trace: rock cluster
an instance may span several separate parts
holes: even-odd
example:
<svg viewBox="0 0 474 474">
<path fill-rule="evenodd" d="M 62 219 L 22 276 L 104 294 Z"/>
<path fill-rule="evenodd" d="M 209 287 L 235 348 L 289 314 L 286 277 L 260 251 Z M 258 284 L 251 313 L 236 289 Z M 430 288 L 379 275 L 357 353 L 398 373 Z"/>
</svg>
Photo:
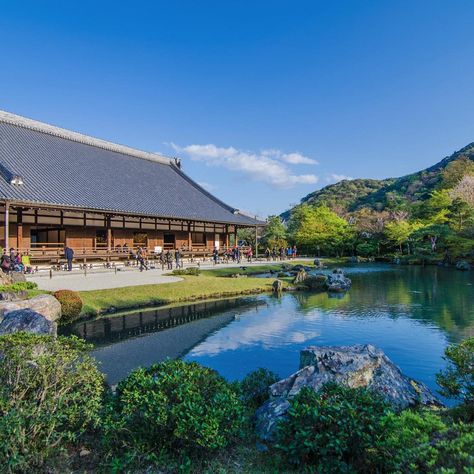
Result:
<svg viewBox="0 0 474 474">
<path fill-rule="evenodd" d="M 289 400 L 300 392 L 303 387 L 308 386 L 317 391 L 326 383 L 333 382 L 353 388 L 367 388 L 379 394 L 397 409 L 402 409 L 419 405 L 431 407 L 439 407 L 443 405 L 425 385 L 404 375 L 398 367 L 379 349 L 371 345 L 355 345 L 351 346 L 341 346 L 309 347 L 300 352 L 300 370 L 289 377 L 269 386 L 270 398 L 256 413 L 256 424 L 257 432 L 261 439 L 267 441 L 272 441 L 276 424 L 285 416 L 289 406 Z"/>
<path fill-rule="evenodd" d="M 456 269 L 463 271 L 468 271 L 471 269 L 471 265 L 465 260 L 461 260 L 456 263 Z"/>
<path fill-rule="evenodd" d="M 57 329 L 57 322 L 61 316 L 61 305 L 53 296 L 44 294 L 25 300 L 0 302 L 0 335 L 5 334 L 9 334 L 21 331 L 25 331 L 37 334 L 45 334 L 56 335 Z"/>
</svg>

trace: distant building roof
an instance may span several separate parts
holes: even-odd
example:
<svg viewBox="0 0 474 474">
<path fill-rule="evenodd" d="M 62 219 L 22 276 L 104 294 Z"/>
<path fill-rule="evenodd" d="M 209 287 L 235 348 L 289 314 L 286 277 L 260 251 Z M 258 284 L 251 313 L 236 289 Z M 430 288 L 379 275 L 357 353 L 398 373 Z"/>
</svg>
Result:
<svg viewBox="0 0 474 474">
<path fill-rule="evenodd" d="M 178 160 L 112 143 L 49 125 L 5 112 L 0 111 L 0 199 L 23 203 L 39 204 L 167 218 L 183 219 L 246 225 L 262 224 L 262 222 L 242 214 L 213 196 L 181 171 Z"/>
</svg>

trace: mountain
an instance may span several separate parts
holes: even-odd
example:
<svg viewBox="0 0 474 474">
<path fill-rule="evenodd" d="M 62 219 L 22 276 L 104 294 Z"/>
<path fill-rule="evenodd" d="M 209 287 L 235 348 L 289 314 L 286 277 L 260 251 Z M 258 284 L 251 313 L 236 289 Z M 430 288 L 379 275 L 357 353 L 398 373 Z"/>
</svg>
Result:
<svg viewBox="0 0 474 474">
<path fill-rule="evenodd" d="M 398 178 L 390 178 L 382 180 L 364 179 L 344 180 L 313 192 L 301 199 L 301 203 L 305 203 L 316 206 L 326 205 L 338 213 L 342 214 L 355 211 L 362 208 L 368 208 L 380 211 L 401 203 L 413 203 L 427 199 L 433 190 L 443 185 L 443 180 L 447 179 L 445 170 L 450 165 L 455 162 L 463 166 L 468 160 L 474 162 L 474 142 L 445 158 L 436 164 L 421 171 Z M 292 209 L 280 214 L 285 221 L 290 217 Z"/>
</svg>

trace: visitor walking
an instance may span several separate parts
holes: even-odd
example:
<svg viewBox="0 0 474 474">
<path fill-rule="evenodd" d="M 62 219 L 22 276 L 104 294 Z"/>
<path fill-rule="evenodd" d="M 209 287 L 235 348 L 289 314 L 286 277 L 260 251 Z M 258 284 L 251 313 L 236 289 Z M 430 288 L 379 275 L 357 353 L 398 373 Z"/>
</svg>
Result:
<svg viewBox="0 0 474 474">
<path fill-rule="evenodd" d="M 290 259 L 292 258 L 292 249 L 293 248 L 289 247 L 287 249 L 287 258 Z"/>
<path fill-rule="evenodd" d="M 295 259 L 297 255 L 297 249 L 296 245 L 294 245 L 292 251 L 292 255 L 293 259 Z"/>
<path fill-rule="evenodd" d="M 74 253 L 73 249 L 66 245 L 64 251 L 65 257 L 67 261 L 67 271 L 72 271 L 72 264 L 74 256 Z"/>
<path fill-rule="evenodd" d="M 252 262 L 253 254 L 252 247 L 250 247 L 247 253 L 247 260 L 250 264 Z"/>
<path fill-rule="evenodd" d="M 218 262 L 218 256 L 219 256 L 217 247 L 214 247 L 214 248 L 212 255 L 214 264 L 215 266 Z"/>
<path fill-rule="evenodd" d="M 267 261 L 270 261 L 270 257 L 271 253 L 270 249 L 267 247 L 265 251 L 265 257 Z"/>
<path fill-rule="evenodd" d="M 175 258 L 176 268 L 182 268 L 181 257 L 181 253 L 179 249 L 176 249 L 175 252 Z"/>
<path fill-rule="evenodd" d="M 141 273 L 143 270 L 144 269 L 148 271 L 148 267 L 145 261 L 145 253 L 143 248 L 141 247 L 139 247 L 139 248 L 136 255 L 137 260 L 140 266 L 139 268 Z"/>
<path fill-rule="evenodd" d="M 173 258 L 169 250 L 166 252 L 166 256 L 167 268 L 168 270 L 172 270 L 173 266 Z"/>
<path fill-rule="evenodd" d="M 160 261 L 162 271 L 164 271 L 165 266 L 166 262 L 166 257 L 164 252 L 162 250 L 159 256 L 159 263 Z"/>
</svg>

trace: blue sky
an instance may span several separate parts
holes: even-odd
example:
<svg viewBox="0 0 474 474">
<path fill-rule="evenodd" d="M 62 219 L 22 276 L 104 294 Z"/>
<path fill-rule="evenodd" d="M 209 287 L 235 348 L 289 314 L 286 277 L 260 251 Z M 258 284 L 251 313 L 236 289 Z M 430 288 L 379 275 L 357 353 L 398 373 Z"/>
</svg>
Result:
<svg viewBox="0 0 474 474">
<path fill-rule="evenodd" d="M 430 165 L 474 140 L 474 4 L 473 0 L 241 1 L 149 1 L 131 2 L 82 0 L 78 2 L 25 0 L 16 2 L 0 1 L 0 108 L 36 119 L 139 148 L 182 157 L 185 171 L 230 205 L 261 215 L 281 212 L 310 192 L 345 176 L 380 178 L 406 174 Z"/>
</svg>

